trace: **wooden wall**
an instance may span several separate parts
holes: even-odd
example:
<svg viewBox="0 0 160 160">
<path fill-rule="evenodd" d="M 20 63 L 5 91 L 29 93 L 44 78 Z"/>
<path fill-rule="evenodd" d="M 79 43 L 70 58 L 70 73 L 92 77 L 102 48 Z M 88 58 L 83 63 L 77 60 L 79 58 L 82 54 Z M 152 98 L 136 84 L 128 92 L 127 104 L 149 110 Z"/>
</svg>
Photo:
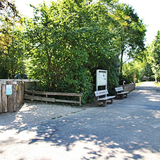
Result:
<svg viewBox="0 0 160 160">
<path fill-rule="evenodd" d="M 24 91 L 25 87 L 24 86 L 24 82 L 22 81 L 6 80 L 0 80 L 0 113 L 13 112 L 17 111 L 17 109 L 21 106 L 19 105 L 23 102 L 24 96 Z M 6 95 L 6 86 L 8 85 L 12 85 L 12 95 Z"/>
<path fill-rule="evenodd" d="M 130 92 L 134 90 L 135 90 L 135 83 L 130 83 L 132 84 L 127 84 L 122 86 L 124 90 L 125 91 L 129 91 Z"/>
</svg>

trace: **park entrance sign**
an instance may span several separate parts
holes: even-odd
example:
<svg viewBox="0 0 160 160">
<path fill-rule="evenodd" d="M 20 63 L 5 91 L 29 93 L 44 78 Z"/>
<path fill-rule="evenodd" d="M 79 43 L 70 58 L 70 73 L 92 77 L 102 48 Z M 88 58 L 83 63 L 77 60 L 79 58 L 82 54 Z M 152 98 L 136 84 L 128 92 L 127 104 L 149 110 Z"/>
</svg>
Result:
<svg viewBox="0 0 160 160">
<path fill-rule="evenodd" d="M 96 69 L 96 91 L 98 91 L 98 87 L 100 86 L 104 86 L 106 90 L 107 88 L 107 70 L 102 70 L 98 69 L 97 71 Z"/>
</svg>

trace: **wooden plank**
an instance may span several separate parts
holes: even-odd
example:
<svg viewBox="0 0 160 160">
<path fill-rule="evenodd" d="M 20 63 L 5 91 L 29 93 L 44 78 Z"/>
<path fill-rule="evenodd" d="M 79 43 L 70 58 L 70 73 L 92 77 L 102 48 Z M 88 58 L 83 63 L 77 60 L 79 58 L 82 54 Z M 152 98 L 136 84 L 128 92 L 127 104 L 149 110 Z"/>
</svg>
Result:
<svg viewBox="0 0 160 160">
<path fill-rule="evenodd" d="M 123 90 L 123 87 L 116 87 L 115 90 L 118 91 Z"/>
<path fill-rule="evenodd" d="M 37 99 L 30 98 L 33 97 L 39 97 L 37 100 L 44 101 L 53 102 L 53 100 L 49 101 L 46 99 L 54 99 L 52 98 L 47 98 L 48 95 L 52 95 L 65 96 L 74 96 L 79 97 L 79 101 L 65 100 L 59 99 L 55 99 L 54 103 L 55 102 L 70 103 L 76 103 L 80 105 L 81 107 L 81 101 L 82 93 L 69 93 L 55 92 L 47 92 L 35 91 L 25 90 L 25 94 L 32 94 L 37 95 L 35 94 L 40 95 L 44 95 L 47 97 L 43 97 L 43 100 L 42 99 L 42 97 L 38 96 L 29 95 L 25 95 L 25 100 L 26 98 L 26 96 L 32 96 L 29 98 L 31 101 L 31 99 L 35 100 Z"/>
<path fill-rule="evenodd" d="M 13 97 L 13 110 L 14 112 L 17 111 L 17 100 L 16 89 L 16 85 L 18 84 L 14 83 L 12 87 Z"/>
<path fill-rule="evenodd" d="M 21 94 L 22 89 L 22 85 L 20 84 L 23 83 L 19 81 L 18 84 L 17 97 L 17 107 L 20 107 L 21 101 L 21 96 L 22 92 Z"/>
<path fill-rule="evenodd" d="M 3 113 L 7 112 L 7 102 L 6 89 L 6 84 L 2 84 L 1 88 L 2 90 L 2 112 L 5 112 Z"/>
<path fill-rule="evenodd" d="M 2 100 L 1 91 L 2 93 L 1 86 L 1 80 L 0 82 L 0 113 L 2 113 Z"/>
<path fill-rule="evenodd" d="M 16 99 L 17 103 L 17 109 L 19 106 L 19 82 L 17 82 L 16 91 L 17 101 Z"/>
<path fill-rule="evenodd" d="M 44 95 L 53 95 L 66 96 L 78 96 L 76 97 L 82 96 L 82 93 L 69 93 L 55 92 L 47 92 L 35 91 L 25 90 L 25 93 L 29 94 L 33 94 Z"/>
<path fill-rule="evenodd" d="M 22 82 L 21 85 L 22 85 L 21 92 L 21 103 L 23 103 L 24 98 L 25 86 L 24 82 Z"/>
<path fill-rule="evenodd" d="M 107 95 L 108 94 L 108 90 L 101 90 L 99 91 L 95 91 L 95 95 L 98 96 Z"/>
<path fill-rule="evenodd" d="M 106 97 L 97 99 L 99 101 L 101 101 L 111 99 L 115 98 L 115 96 L 110 96 Z"/>
<path fill-rule="evenodd" d="M 7 111 L 9 112 L 13 112 L 13 97 L 14 97 L 12 92 L 12 95 L 8 95 L 7 98 Z M 12 82 L 13 81 L 6 81 L 7 86 L 8 85 L 12 85 Z M 12 87 L 13 87 L 14 86 L 12 86 Z M 13 90 L 12 89 L 12 91 L 13 91 Z"/>
<path fill-rule="evenodd" d="M 80 104 L 82 102 L 77 101 L 65 100 L 59 99 L 55 99 L 56 103 L 57 102 L 70 103 L 75 103 Z"/>
<path fill-rule="evenodd" d="M 20 80 L 19 85 L 19 89 L 18 87 L 19 93 L 19 107 L 22 101 L 22 82 Z"/>
<path fill-rule="evenodd" d="M 51 102 L 55 102 L 55 98 L 42 97 L 38 96 L 26 95 L 25 94 L 24 99 L 29 100 L 43 101 Z"/>
<path fill-rule="evenodd" d="M 80 95 L 79 100 L 80 103 L 79 104 L 81 107 L 81 99 L 82 99 Z"/>
</svg>

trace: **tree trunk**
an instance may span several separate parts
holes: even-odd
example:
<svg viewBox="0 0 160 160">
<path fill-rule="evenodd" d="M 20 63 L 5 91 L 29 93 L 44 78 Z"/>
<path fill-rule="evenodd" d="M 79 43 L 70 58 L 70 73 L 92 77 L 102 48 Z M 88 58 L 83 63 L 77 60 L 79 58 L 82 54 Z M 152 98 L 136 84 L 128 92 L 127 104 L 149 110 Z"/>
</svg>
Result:
<svg viewBox="0 0 160 160">
<path fill-rule="evenodd" d="M 123 63 L 123 56 L 124 48 L 122 48 L 121 51 L 121 59 L 120 70 L 120 74 L 122 77 L 122 73 Z"/>
</svg>

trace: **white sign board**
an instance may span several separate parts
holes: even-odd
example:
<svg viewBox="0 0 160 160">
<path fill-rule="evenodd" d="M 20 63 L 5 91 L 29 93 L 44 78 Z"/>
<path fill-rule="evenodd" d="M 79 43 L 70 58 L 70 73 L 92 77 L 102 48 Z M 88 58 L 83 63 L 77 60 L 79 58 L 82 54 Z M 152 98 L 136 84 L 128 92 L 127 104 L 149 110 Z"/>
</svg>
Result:
<svg viewBox="0 0 160 160">
<path fill-rule="evenodd" d="M 107 70 L 97 70 L 96 73 L 96 89 L 98 92 L 98 86 L 105 86 L 105 89 L 107 89 Z"/>
<path fill-rule="evenodd" d="M 12 95 L 12 85 L 6 85 L 6 95 Z"/>
</svg>

